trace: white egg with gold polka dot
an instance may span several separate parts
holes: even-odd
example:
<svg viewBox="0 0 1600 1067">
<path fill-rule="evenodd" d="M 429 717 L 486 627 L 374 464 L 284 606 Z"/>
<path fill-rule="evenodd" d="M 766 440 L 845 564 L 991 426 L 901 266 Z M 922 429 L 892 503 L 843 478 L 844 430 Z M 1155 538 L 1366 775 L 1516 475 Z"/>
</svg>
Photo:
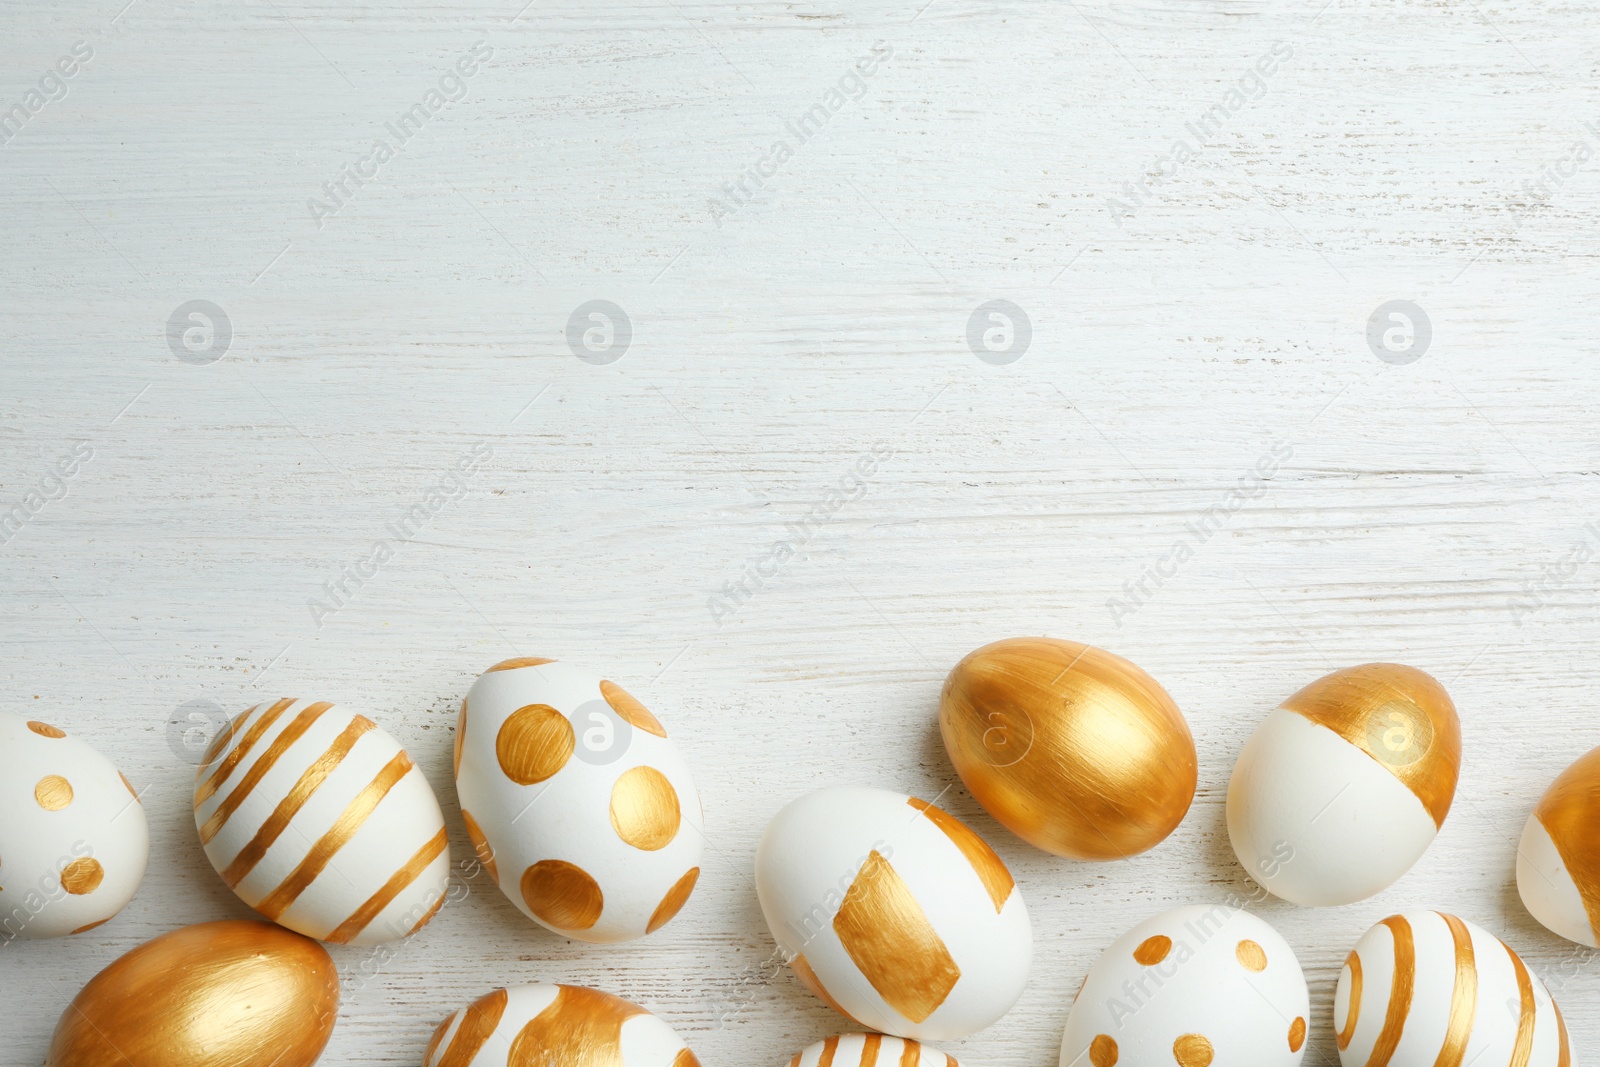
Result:
<svg viewBox="0 0 1600 1067">
<path fill-rule="evenodd" d="M 1304 1055 L 1310 1011 L 1307 985 L 1295 953 L 1271 925 L 1245 911 L 1218 904 L 1180 907 L 1143 922 L 1118 939 L 1093 964 L 1071 1008 L 1061 1048 L 1060 1067 L 1224 1067 L 1247 1064 L 1251 1067 L 1295 1067 Z"/>
<path fill-rule="evenodd" d="M 236 717 L 218 733 L 197 773 L 193 799 L 195 823 L 207 857 L 229 887 L 259 914 L 299 933 L 333 943 L 373 945 L 404 938 L 426 926 L 445 901 L 449 875 L 447 835 L 439 805 L 426 779 L 394 738 L 369 719 L 330 702 L 285 698 L 256 705 Z"/>
<path fill-rule="evenodd" d="M 847 1034 L 816 1042 L 791 1058 L 788 1067 L 960 1067 L 955 1058 L 917 1041 L 878 1034 Z"/>
<path fill-rule="evenodd" d="M 597 990 L 575 986 L 540 984 L 498 989 L 453 1014 L 437 1027 L 423 1057 L 424 1067 L 700 1067 L 697 1057 L 669 1025 L 639 1005 Z"/>
<path fill-rule="evenodd" d="M 962 1038 L 995 1023 L 1015 1004 L 1026 984 L 1032 960 L 1031 923 L 1022 895 L 1005 863 L 974 831 L 942 809 L 901 793 L 865 787 L 842 786 L 819 789 L 788 804 L 774 817 L 761 838 L 756 857 L 756 884 L 763 915 L 797 978 L 819 998 L 861 1028 L 919 1040 L 942 1041 Z"/>
<path fill-rule="evenodd" d="M 1336 985 L 1333 1010 L 1335 1041 L 1343 1067 L 1462 1067 L 1511 1064 L 1517 1067 L 1569 1067 L 1574 1061 L 1567 1029 L 1560 1011 L 1543 984 L 1508 945 L 1476 925 L 1444 912 L 1418 911 L 1388 917 L 1368 930 L 1350 953 Z"/>
<path fill-rule="evenodd" d="M 684 907 L 699 878 L 703 844 L 703 811 L 689 767 L 658 718 L 617 683 L 570 664 L 524 656 L 494 665 L 475 681 L 462 704 L 456 739 L 456 782 L 464 820 L 481 862 L 508 898 L 527 915 L 560 935 L 590 942 L 613 943 L 639 938 L 664 926 Z"/>
<path fill-rule="evenodd" d="M 13 938 L 49 938 L 84 932 L 110 920 L 133 898 L 145 872 L 150 848 L 146 814 L 131 784 L 103 754 L 51 723 L 0 712 L 0 944 Z"/>
</svg>

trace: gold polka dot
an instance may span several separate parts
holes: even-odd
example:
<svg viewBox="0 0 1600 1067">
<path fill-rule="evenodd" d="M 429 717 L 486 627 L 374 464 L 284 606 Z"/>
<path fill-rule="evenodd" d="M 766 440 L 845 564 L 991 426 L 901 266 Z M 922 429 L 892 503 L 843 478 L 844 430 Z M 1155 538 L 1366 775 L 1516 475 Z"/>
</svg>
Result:
<svg viewBox="0 0 1600 1067">
<path fill-rule="evenodd" d="M 602 680 L 599 685 L 602 696 L 618 715 L 635 727 L 660 738 L 667 738 L 666 730 L 656 717 L 635 698 L 613 682 Z"/>
<path fill-rule="evenodd" d="M 1118 1061 L 1118 1046 L 1115 1040 L 1109 1036 L 1103 1034 L 1095 1037 L 1091 1043 L 1089 1051 L 1090 1062 L 1095 1067 L 1113 1067 Z"/>
<path fill-rule="evenodd" d="M 597 883 L 589 874 L 576 865 L 561 860 L 543 860 L 529 867 L 521 877 L 521 893 L 530 910 L 539 918 L 554 927 L 566 930 L 587 930 L 597 922 L 603 909 L 603 895 Z"/>
<path fill-rule="evenodd" d="M 462 814 L 469 836 L 479 861 L 488 872 L 491 878 L 498 882 L 498 872 L 493 850 L 475 818 L 463 808 Z"/>
<path fill-rule="evenodd" d="M 1268 963 L 1266 955 L 1262 947 L 1257 943 L 1251 940 L 1241 940 L 1236 947 L 1236 956 L 1240 964 L 1252 972 L 1260 972 L 1264 971 Z"/>
<path fill-rule="evenodd" d="M 1291 1053 L 1298 1053 L 1304 1045 L 1307 1029 L 1307 1021 L 1302 1017 L 1296 1017 L 1290 1027 L 1288 1038 Z"/>
<path fill-rule="evenodd" d="M 39 806 L 47 810 L 54 811 L 63 809 L 72 802 L 74 795 L 71 785 L 65 778 L 57 775 L 50 775 L 40 780 L 35 787 L 34 795 Z"/>
<path fill-rule="evenodd" d="M 571 723 L 556 708 L 543 704 L 533 704 L 518 709 L 502 725 L 496 738 L 496 755 L 502 771 L 513 781 L 522 785 L 530 785 L 546 780 L 561 770 L 573 754 L 575 739 Z"/>
<path fill-rule="evenodd" d="M 647 766 L 637 766 L 621 775 L 612 788 L 610 804 L 610 818 L 615 831 L 624 842 L 642 850 L 653 851 L 663 848 L 676 837 L 682 819 L 678 796 L 670 782 L 662 772 Z"/>
<path fill-rule="evenodd" d="M 647 925 L 647 933 L 652 933 L 673 919 L 687 901 L 696 885 L 701 870 L 697 867 L 691 869 L 669 890 L 653 913 Z"/>
<path fill-rule="evenodd" d="M 104 870 L 101 864 L 93 858 L 85 857 L 75 861 L 62 870 L 60 877 L 63 886 L 68 893 L 74 895 L 85 895 L 91 893 L 100 886 L 104 877 Z"/>
<path fill-rule="evenodd" d="M 110 921 L 109 918 L 96 921 L 71 931 L 69 936 L 78 934 L 90 931 Z"/>
<path fill-rule="evenodd" d="M 554 660 L 537 657 L 517 657 L 502 661 L 490 667 L 485 673 L 516 669 L 532 666 L 537 666 L 555 662 Z"/>
<path fill-rule="evenodd" d="M 1163 961 L 1171 951 L 1172 943 L 1171 939 L 1164 935 L 1158 935 L 1147 939 L 1136 948 L 1133 954 L 1136 962 L 1144 966 L 1153 966 Z"/>
<path fill-rule="evenodd" d="M 463 747 L 467 718 L 467 698 L 463 697 L 461 704 L 454 743 L 454 754 L 453 773 L 459 779 Z"/>
<path fill-rule="evenodd" d="M 701 1067 L 700 1061 L 687 1046 L 678 1052 L 673 1061 L 672 1067 Z"/>
<path fill-rule="evenodd" d="M 30 730 L 37 734 L 45 737 L 58 739 L 66 736 L 65 732 L 53 726 L 37 721 L 28 721 L 27 725 Z"/>
<path fill-rule="evenodd" d="M 1214 1057 L 1214 1050 L 1209 1040 L 1202 1035 L 1188 1034 L 1179 1037 L 1174 1043 L 1173 1052 L 1179 1067 L 1210 1067 Z"/>
</svg>

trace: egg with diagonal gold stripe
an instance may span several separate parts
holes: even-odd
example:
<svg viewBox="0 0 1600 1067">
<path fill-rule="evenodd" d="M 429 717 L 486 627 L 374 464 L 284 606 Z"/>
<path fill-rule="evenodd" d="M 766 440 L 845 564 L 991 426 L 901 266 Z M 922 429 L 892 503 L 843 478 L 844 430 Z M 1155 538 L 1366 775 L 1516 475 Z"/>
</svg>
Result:
<svg viewBox="0 0 1600 1067">
<path fill-rule="evenodd" d="M 502 891 L 523 913 L 560 935 L 591 942 L 614 943 L 642 937 L 661 928 L 683 908 L 699 879 L 703 842 L 703 815 L 690 768 L 660 721 L 642 702 L 616 682 L 571 665 L 539 657 L 519 657 L 494 665 L 477 679 L 462 702 L 457 730 L 456 781 L 465 824 L 481 861 Z"/>
<path fill-rule="evenodd" d="M 1560 936 L 1592 948 L 1600 947 L 1600 748 L 1595 748 L 1567 768 L 1548 789 L 1526 822 L 1518 850 L 1516 870 L 1519 893 L 1529 912 L 1543 925 Z"/>
<path fill-rule="evenodd" d="M 955 1058 L 917 1041 L 878 1034 L 846 1034 L 816 1042 L 791 1058 L 787 1067 L 960 1067 Z"/>
<path fill-rule="evenodd" d="M 439 806 L 429 784 L 398 743 L 370 719 L 329 702 L 286 698 L 259 704 L 236 717 L 219 732 L 196 775 L 193 816 L 208 859 L 233 891 L 261 915 L 297 932 L 329 942 L 372 945 L 407 937 L 427 924 L 445 900 L 449 870 L 447 836 Z"/>
<path fill-rule="evenodd" d="M 698 1059 L 669 1025 L 640 1006 L 607 993 L 585 987 L 541 984 L 498 989 L 456 1012 L 437 1026 L 424 1054 L 422 1067 L 685 1067 L 700 1067 Z"/>
<path fill-rule="evenodd" d="M 797 978 L 825 1003 L 860 1026 L 904 1038 L 935 1041 L 962 1038 L 995 1022 L 1014 1005 L 1026 983 L 1032 957 L 1031 924 L 1022 896 L 1004 862 L 974 831 L 946 812 L 917 798 L 881 789 L 842 786 L 822 789 L 791 802 L 774 817 L 761 838 L 756 857 L 757 892 L 765 919 Z"/>
<path fill-rule="evenodd" d="M 1541 981 L 1508 945 L 1482 928 L 1448 913 L 1418 910 L 1388 917 L 1366 932 L 1349 955 L 1338 979 L 1333 1006 L 1335 1041 L 1343 1067 L 1461 1067 L 1508 1064 L 1514 1067 L 1569 1067 L 1574 1062 L 1571 1041 L 1560 1010 Z"/>
</svg>

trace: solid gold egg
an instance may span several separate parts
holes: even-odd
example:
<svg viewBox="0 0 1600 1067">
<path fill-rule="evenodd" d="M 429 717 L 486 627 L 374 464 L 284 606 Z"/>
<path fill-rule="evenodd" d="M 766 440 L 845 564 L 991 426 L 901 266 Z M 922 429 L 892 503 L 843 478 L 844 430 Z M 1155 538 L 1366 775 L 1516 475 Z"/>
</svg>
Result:
<svg viewBox="0 0 1600 1067">
<path fill-rule="evenodd" d="M 127 1067 L 132 1064 L 166 1067 L 311 1067 L 330 1039 L 339 1003 L 338 977 L 331 957 L 317 942 L 276 925 L 245 921 L 225 921 L 188 926 L 156 938 L 123 955 L 90 980 L 61 1016 L 44 1067 Z"/>
<path fill-rule="evenodd" d="M 1040 848 L 1060 856 L 1086 860 L 1109 860 L 1133 856 L 1161 842 L 1180 824 L 1192 801 L 1197 783 L 1197 756 L 1190 730 L 1173 700 L 1151 676 L 1121 657 L 1089 645 L 1054 638 L 1028 637 L 996 641 L 969 654 L 949 673 L 940 698 L 940 725 L 944 744 L 960 777 L 981 805 L 1012 832 Z"/>
</svg>

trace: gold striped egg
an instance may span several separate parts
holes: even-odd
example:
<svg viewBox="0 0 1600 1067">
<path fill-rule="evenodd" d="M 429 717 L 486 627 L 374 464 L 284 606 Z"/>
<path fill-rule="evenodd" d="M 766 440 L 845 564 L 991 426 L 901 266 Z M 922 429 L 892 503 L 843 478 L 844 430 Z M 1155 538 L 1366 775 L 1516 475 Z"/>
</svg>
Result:
<svg viewBox="0 0 1600 1067">
<path fill-rule="evenodd" d="M 1427 673 L 1402 664 L 1374 663 L 1336 671 L 1301 688 L 1263 721 L 1238 756 L 1227 794 L 1227 824 L 1234 851 L 1250 875 L 1271 893 L 1304 906 L 1337 906 L 1369 898 L 1395 882 L 1413 866 L 1435 839 L 1452 805 L 1461 761 L 1461 730 L 1456 710 L 1445 688 Z"/>
<path fill-rule="evenodd" d="M 318 1060 L 332 1033 L 339 1005 L 339 981 L 332 959 L 318 943 L 272 924 L 246 921 L 224 921 L 188 926 L 156 938 L 118 958 L 88 982 L 61 1016 L 44 1067 L 309 1067 Z"/>
<path fill-rule="evenodd" d="M 423 1067 L 541 1067 L 560 1064 L 564 1067 L 699 1067 L 698 1059 L 671 1027 L 642 1007 L 612 995 L 584 987 L 540 984 L 498 989 L 451 1015 L 436 1030 L 424 1054 Z"/>
<path fill-rule="evenodd" d="M 819 1041 L 792 1057 L 788 1067 L 960 1067 L 954 1058 L 916 1041 L 878 1034 L 848 1034 Z"/>
<path fill-rule="evenodd" d="M 1245 911 L 1219 904 L 1179 907 L 1146 920 L 1115 941 L 1092 966 L 1071 1007 L 1058 1061 L 1064 1067 L 1293 1067 L 1304 1057 L 1310 1013 L 1307 984 L 1293 950 L 1271 925 Z"/>
<path fill-rule="evenodd" d="M 447 837 L 441 812 L 430 786 L 399 744 L 373 721 L 329 702 L 285 698 L 251 707 L 219 732 L 196 775 L 193 816 L 207 857 L 229 887 L 261 915 L 299 933 L 334 943 L 373 945 L 406 937 L 428 923 L 444 902 L 449 872 Z"/>
<path fill-rule="evenodd" d="M 640 938 L 661 928 L 683 908 L 698 881 L 704 839 L 702 806 L 688 765 L 656 716 L 618 684 L 572 665 L 526 656 L 498 663 L 476 679 L 462 705 L 456 743 L 456 782 L 466 828 L 482 862 L 504 894 L 527 915 L 560 935 L 599 944 Z"/>
<path fill-rule="evenodd" d="M 1171 697 L 1147 672 L 1113 653 L 1081 643 L 1042 637 L 999 640 L 969 654 L 949 673 L 940 697 L 940 727 L 944 745 L 958 774 L 980 804 L 1011 831 L 1037 847 L 1062 857 L 1103 861 L 1129 857 L 1156 846 L 1179 825 L 1190 807 L 1197 786 L 1198 759 L 1189 727 Z"/>
<path fill-rule="evenodd" d="M 148 864 L 149 836 L 145 811 L 132 786 L 101 753 L 56 726 L 0 712 L 0 939 L 57 937 L 91 930 L 118 914 L 137 891 Z"/>
<path fill-rule="evenodd" d="M 806 795 L 783 807 L 764 832 L 756 856 L 756 884 L 763 915 L 797 977 L 819 998 L 860 1027 L 920 1041 L 962 1038 L 995 1022 L 1013 1006 L 1025 986 L 1032 958 L 1031 925 L 1022 896 L 1005 864 L 975 832 L 943 810 L 905 794 L 863 787 L 830 787 Z"/>
<path fill-rule="evenodd" d="M 1518 850 L 1517 875 L 1519 893 L 1530 913 L 1547 928 L 1565 938 L 1592 947 L 1600 947 L 1600 747 L 1580 758 L 1556 779 L 1527 820 Z"/>
<path fill-rule="evenodd" d="M 1566 1026 L 1559 1009 L 1544 986 L 1509 946 L 1478 926 L 1445 912 L 1417 911 L 1389 917 L 1366 932 L 1350 954 L 1338 980 L 1332 1011 L 1342 1067 L 1461 1067 L 1508 1064 L 1518 1067 L 1571 1067 L 1572 1055 Z"/>
</svg>

